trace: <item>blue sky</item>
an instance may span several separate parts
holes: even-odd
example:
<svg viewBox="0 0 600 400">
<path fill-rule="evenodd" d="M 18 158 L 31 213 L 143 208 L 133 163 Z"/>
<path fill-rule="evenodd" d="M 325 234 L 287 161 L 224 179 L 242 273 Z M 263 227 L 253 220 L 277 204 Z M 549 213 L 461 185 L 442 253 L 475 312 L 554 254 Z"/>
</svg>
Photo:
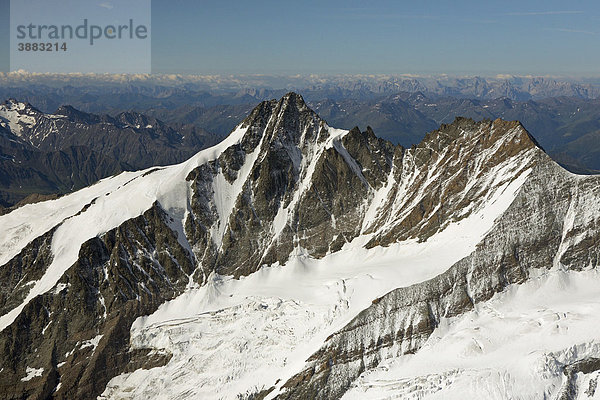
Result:
<svg viewBox="0 0 600 400">
<path fill-rule="evenodd" d="M 493 76 L 497 74 L 544 75 L 599 77 L 600 70 L 600 2 L 596 1 L 363 1 L 299 1 L 240 1 L 152 0 L 152 71 L 158 73 L 203 74 L 338 74 L 353 73 L 392 74 L 436 74 Z M 89 2 L 96 8 L 95 16 L 100 16 L 108 10 L 130 9 L 135 0 L 65 0 L 70 3 Z M 91 65 L 106 59 L 108 53 L 99 51 L 84 60 Z M 122 54 L 124 63 L 139 60 L 133 49 Z M 0 37 L 6 38 L 6 24 L 0 25 Z M 12 0 L 34 3 L 45 0 Z M 0 39 L 0 57 L 5 42 Z M 44 10 L 44 16 L 51 16 L 52 12 Z M 80 68 L 75 64 L 68 64 L 72 68 Z M 0 7 L 8 1 L 0 0 Z"/>
<path fill-rule="evenodd" d="M 598 76 L 600 61 L 600 2 L 532 1 L 222 1 L 167 1 L 153 0 L 153 71 L 171 73 L 258 73 L 275 74 L 398 73 L 494 75 L 500 73 L 545 75 Z"/>
<path fill-rule="evenodd" d="M 9 16 L 9 0 L 0 0 L 0 72 L 5 72 L 9 70 L 9 60 L 8 56 L 9 52 L 9 44 L 8 40 L 9 32 L 9 25 L 10 21 Z"/>
</svg>

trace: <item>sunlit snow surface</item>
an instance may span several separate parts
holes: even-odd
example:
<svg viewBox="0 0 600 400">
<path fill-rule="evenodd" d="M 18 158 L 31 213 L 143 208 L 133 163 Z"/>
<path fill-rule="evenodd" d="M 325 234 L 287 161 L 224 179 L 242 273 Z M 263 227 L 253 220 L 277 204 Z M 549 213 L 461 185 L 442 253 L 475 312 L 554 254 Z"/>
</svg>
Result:
<svg viewBox="0 0 600 400">
<path fill-rule="evenodd" d="M 598 331 L 600 324 L 600 274 L 597 270 L 564 272 L 556 269 L 520 285 L 513 285 L 487 302 L 477 305 L 475 310 L 454 318 L 443 319 L 426 344 L 417 353 L 384 362 L 378 368 L 365 372 L 344 396 L 344 400 L 357 399 L 529 399 L 554 398 L 566 381 L 563 366 L 588 357 L 595 357 L 600 350 Z M 579 372 L 577 382 L 579 399 L 600 399 L 600 390 L 590 391 L 590 381 L 599 377 L 598 372 L 586 376 Z"/>
<path fill-rule="evenodd" d="M 529 169 L 506 183 L 500 183 L 498 176 L 511 175 L 529 161 L 522 158 L 508 163 L 491 175 L 495 179 L 480 208 L 458 223 L 453 223 L 423 243 L 408 241 L 385 248 L 378 247 L 368 250 L 363 247 L 372 236 L 364 235 L 345 245 L 342 250 L 318 260 L 312 259 L 299 247 L 285 265 L 265 268 L 239 280 L 212 275 L 202 288 L 192 286 L 181 296 L 164 304 L 153 315 L 139 318 L 132 327 L 132 346 L 168 350 L 174 356 L 166 366 L 122 375 L 112 379 L 103 395 L 108 398 L 232 398 L 282 384 L 290 377 L 301 370 L 306 359 L 319 348 L 328 336 L 342 327 L 375 299 L 394 289 L 431 279 L 471 253 L 493 225 L 495 219 L 506 210 L 529 175 Z M 241 140 L 246 130 L 239 128 L 217 146 L 201 152 L 184 163 L 168 167 L 123 174 L 103 180 L 95 185 L 59 199 L 22 207 L 0 218 L 0 266 L 13 258 L 33 239 L 57 226 L 52 242 L 53 261 L 41 279 L 33 283 L 30 293 L 21 305 L 0 318 L 0 330 L 8 326 L 31 299 L 52 289 L 67 269 L 76 262 L 81 244 L 87 240 L 117 227 L 126 220 L 140 215 L 156 201 L 175 219 L 172 228 L 181 233 L 191 194 L 186 177 L 194 168 L 218 157 L 225 149 Z M 218 177 L 216 181 L 221 196 L 217 208 L 221 218 L 226 220 L 241 187 L 235 183 L 228 186 Z M 377 193 L 368 211 L 369 219 L 378 213 L 377 204 L 386 198 L 388 187 Z M 347 132 L 329 128 L 331 137 L 324 145 L 329 148 Z M 287 210 L 281 208 L 273 228 L 277 233 L 285 222 Z M 309 164 L 306 181 L 313 174 Z M 255 155 L 251 153 L 246 162 L 251 163 Z M 76 214 L 88 205 L 84 213 Z"/>
<path fill-rule="evenodd" d="M 23 127 L 24 125 L 31 127 L 36 124 L 35 118 L 24 113 L 26 108 L 24 103 L 19 103 L 10 101 L 5 104 L 0 105 L 0 126 L 7 127 L 15 136 L 21 136 Z"/>
<path fill-rule="evenodd" d="M 27 375 L 21 379 L 21 381 L 26 382 L 36 377 L 42 376 L 44 369 L 42 368 L 37 369 L 29 367 L 27 367 L 26 370 Z"/>
<path fill-rule="evenodd" d="M 174 215 L 180 214 L 183 219 L 186 208 L 190 189 L 185 178 L 194 168 L 218 157 L 224 150 L 242 139 L 246 129 L 235 129 L 223 142 L 209 149 L 202 151 L 182 164 L 163 168 L 152 168 L 143 171 L 123 173 L 115 177 L 105 179 L 92 186 L 56 200 L 35 204 L 26 205 L 0 218 L 0 265 L 4 264 L 18 254 L 29 242 L 57 226 L 52 242 L 53 261 L 41 279 L 35 283 L 24 302 L 7 314 L 0 317 L 0 330 L 6 328 L 19 314 L 23 308 L 32 298 L 49 290 L 55 285 L 66 270 L 76 262 L 81 244 L 94 237 L 117 227 L 127 220 L 138 216 L 150 208 L 157 199 L 164 208 Z M 77 215 L 86 205 L 90 205 L 86 211 Z"/>
<path fill-rule="evenodd" d="M 341 251 L 317 260 L 308 257 L 299 249 L 285 265 L 265 268 L 247 277 L 236 280 L 226 277 L 212 276 L 209 284 L 201 288 L 192 288 L 175 300 L 165 303 L 151 316 L 138 318 L 131 330 L 133 346 L 166 349 L 174 354 L 167 366 L 122 375 L 111 380 L 104 394 L 108 398 L 148 398 L 160 393 L 171 399 L 198 398 L 235 398 L 239 394 L 251 394 L 271 387 L 280 378 L 279 385 L 302 369 L 305 360 L 318 349 L 328 336 L 348 323 L 356 314 L 370 305 L 372 300 L 394 289 L 430 279 L 472 252 L 498 216 L 513 202 L 516 193 L 528 176 L 526 171 L 519 178 L 495 191 L 483 209 L 458 223 L 453 224 L 424 243 L 408 241 L 385 248 L 378 247 L 368 250 L 363 247 L 369 237 L 361 236 L 345 246 Z"/>
</svg>

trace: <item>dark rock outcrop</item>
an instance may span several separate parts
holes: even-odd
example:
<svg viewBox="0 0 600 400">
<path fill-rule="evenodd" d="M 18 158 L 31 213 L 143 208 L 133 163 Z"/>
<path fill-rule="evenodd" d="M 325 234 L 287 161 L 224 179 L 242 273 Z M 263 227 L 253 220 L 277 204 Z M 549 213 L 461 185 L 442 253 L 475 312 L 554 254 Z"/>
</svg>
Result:
<svg viewBox="0 0 600 400">
<path fill-rule="evenodd" d="M 109 379 L 126 371 L 163 364 L 171 355 L 147 349 L 130 350 L 129 334 L 134 319 L 154 312 L 160 304 L 179 295 L 192 281 L 203 285 L 211 273 L 241 277 L 257 271 L 262 265 L 284 264 L 296 249 L 317 259 L 337 251 L 361 234 L 371 235 L 366 247 L 385 246 L 409 239 L 424 241 L 436 233 L 480 210 L 512 182 L 525 182 L 516 198 L 473 253 L 434 279 L 410 287 L 397 289 L 376 300 L 341 330 L 332 335 L 308 361 L 304 369 L 284 384 L 280 398 L 339 398 L 362 372 L 377 365 L 382 359 L 417 352 L 443 318 L 460 315 L 512 284 L 526 282 L 532 270 L 553 267 L 579 269 L 598 261 L 598 215 L 584 212 L 587 203 L 600 197 L 598 177 L 576 178 L 553 163 L 518 122 L 480 121 L 461 118 L 428 134 L 422 144 L 406 149 L 377 138 L 370 128 L 363 132 L 356 128 L 348 132 L 333 129 L 306 106 L 302 97 L 291 92 L 281 99 L 263 102 L 242 122 L 243 136 L 232 136 L 231 146 L 206 161 L 183 169 L 186 209 L 163 209 L 158 200 L 147 212 L 84 242 L 77 258 L 52 290 L 30 301 L 14 322 L 0 333 L 0 392 L 11 398 L 93 398 L 101 393 Z M 21 302 L 28 289 L 20 280 L 38 280 L 50 263 L 52 231 L 34 241 L 0 269 L 6 281 L 0 285 L 0 307 L 4 313 Z M 123 114 L 117 123 L 137 126 L 149 122 L 137 114 Z M 64 117 L 84 121 L 87 117 L 65 108 Z M 156 169 L 133 178 L 152 182 Z M 183 233 L 173 227 L 182 222 Z"/>
<path fill-rule="evenodd" d="M 159 120 L 135 112 L 124 112 L 114 117 L 84 113 L 70 106 L 62 106 L 53 114 L 45 114 L 28 104 L 20 103 L 15 100 L 9 100 L 0 105 L 0 206 L 7 207 L 14 205 L 31 194 L 64 194 L 90 185 L 101 179 L 121 172 L 141 169 L 156 165 L 167 165 L 184 161 L 200 150 L 218 142 L 221 138 L 195 127 L 187 127 L 176 130 Z"/>
<path fill-rule="evenodd" d="M 159 305 L 181 293 L 188 283 L 194 268 L 193 256 L 181 246 L 175 233 L 168 227 L 169 219 L 158 203 L 150 210 L 97 238 L 89 240 L 81 247 L 78 260 L 63 276 L 51 291 L 35 298 L 27 304 L 14 323 L 0 333 L 0 397 L 4 399 L 81 399 L 94 398 L 101 393 L 107 383 L 113 376 L 140 368 L 148 368 L 166 363 L 171 355 L 153 352 L 148 349 L 129 350 L 129 337 L 131 324 L 138 316 L 152 313 Z M 47 239 L 43 236 L 40 243 L 34 242 L 16 260 L 35 256 Z M 40 375 L 27 380 L 27 368 L 41 370 Z"/>
<path fill-rule="evenodd" d="M 469 311 L 476 304 L 490 299 L 509 285 L 524 283 L 534 270 L 555 267 L 577 270 L 600 264 L 598 247 L 590 244 L 600 241 L 600 213 L 590 214 L 587 208 L 591 199 L 600 199 L 600 177 L 576 177 L 563 170 L 544 154 L 539 153 L 535 168 L 513 203 L 479 245 L 474 253 L 457 263 L 446 272 L 431 280 L 405 288 L 397 289 L 378 299 L 345 327 L 330 337 L 320 350 L 308 359 L 305 369 L 284 384 L 285 391 L 277 398 L 288 399 L 312 398 L 319 399 L 338 399 L 362 372 L 379 364 L 382 360 L 416 352 L 427 340 L 442 318 L 449 318 Z M 572 373 L 572 368 L 564 373 Z"/>
</svg>

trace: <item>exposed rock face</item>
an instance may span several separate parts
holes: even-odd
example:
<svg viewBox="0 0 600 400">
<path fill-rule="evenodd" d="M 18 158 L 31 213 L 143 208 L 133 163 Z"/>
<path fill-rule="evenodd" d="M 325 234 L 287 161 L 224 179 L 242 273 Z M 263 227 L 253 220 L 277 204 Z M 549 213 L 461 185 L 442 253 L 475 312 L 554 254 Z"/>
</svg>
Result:
<svg viewBox="0 0 600 400">
<path fill-rule="evenodd" d="M 45 114 L 28 104 L 8 100 L 0 105 L 0 207 L 13 205 L 32 193 L 51 194 L 63 194 L 92 184 L 100 179 L 123 171 L 141 169 L 156 165 L 167 165 L 183 161 L 201 149 L 216 143 L 218 138 L 196 128 L 177 131 L 156 119 L 132 112 L 122 113 L 113 118 L 107 115 L 100 116 L 79 111 L 70 106 L 62 106 L 53 114 Z"/>
<path fill-rule="evenodd" d="M 462 314 L 510 285 L 525 282 L 534 271 L 554 267 L 578 269 L 597 264 L 600 212 L 588 210 L 600 196 L 600 180 L 595 177 L 581 178 L 568 174 L 550 160 L 518 122 L 458 120 L 428 134 L 422 143 L 407 150 L 377 138 L 371 129 L 334 130 L 309 109 L 299 95 L 291 93 L 279 100 L 260 103 L 218 150 L 208 150 L 183 165 L 140 172 L 124 183 L 109 185 L 104 198 L 123 191 L 129 197 L 115 197 L 124 203 L 86 201 L 70 217 L 91 215 L 89 220 L 99 224 L 98 217 L 120 216 L 112 228 L 91 232 L 52 289 L 30 299 L 28 282 L 47 279 L 52 260 L 64 255 L 56 234 L 59 224 L 20 249 L 0 270 L 0 309 L 4 315 L 21 304 L 25 306 L 0 334 L 0 391 L 7 398 L 92 398 L 102 393 L 108 381 L 120 373 L 167 363 L 170 353 L 130 348 L 130 329 L 136 318 L 153 313 L 163 302 L 175 298 L 190 284 L 206 285 L 209 275 L 247 276 L 264 266 L 283 265 L 296 251 L 317 259 L 336 252 L 355 239 L 364 239 L 365 247 L 387 246 L 404 241 L 423 241 L 495 202 L 508 183 L 524 181 L 514 202 L 495 223 L 474 252 L 432 280 L 393 291 L 380 298 L 330 338 L 308 360 L 303 370 L 283 384 L 282 398 L 340 398 L 362 372 L 377 365 L 384 359 L 417 352 L 443 318 Z M 136 203 L 135 196 L 152 198 L 139 213 L 129 203 Z M 122 115 L 120 123 L 143 124 L 137 115 Z M 69 108 L 62 113 L 73 119 L 85 118 Z"/>
<path fill-rule="evenodd" d="M 306 106 L 300 96 L 291 93 L 278 102 L 264 102 L 254 110 L 241 126 L 249 128 L 240 144 L 230 147 L 216 160 L 193 171 L 187 179 L 193 180 L 194 196 L 192 200 L 193 218 L 187 220 L 186 229 L 198 256 L 204 267 L 222 274 L 245 275 L 254 271 L 264 264 L 284 263 L 295 246 L 300 246 L 316 257 L 338 250 L 342 244 L 359 235 L 366 202 L 372 198 L 374 190 L 382 186 L 391 168 L 394 149 L 391 144 L 375 137 L 372 131 L 362 133 L 356 128 L 339 140 L 330 133 L 331 128 Z M 229 208 L 224 206 L 219 191 L 235 196 L 229 199 Z"/>
<path fill-rule="evenodd" d="M 87 186 L 104 177 L 119 173 L 132 167 L 115 159 L 82 146 L 74 146 L 54 151 L 40 151 L 21 141 L 12 134 L 4 136 L 0 133 L 0 206 L 12 206 L 30 196 L 38 194 L 46 195 L 67 193 L 75 189 Z"/>
<path fill-rule="evenodd" d="M 30 287 L 30 283 L 41 278 L 45 270 L 52 260 L 51 243 L 54 229 L 34 240 L 15 257 L 6 264 L 0 270 L 0 314 L 4 315 L 23 301 L 29 292 Z"/>
<path fill-rule="evenodd" d="M 162 303 L 178 295 L 186 286 L 194 267 L 192 256 L 179 244 L 176 234 L 168 227 L 169 218 L 158 204 L 139 217 L 128 221 L 118 228 L 85 243 L 80 250 L 79 260 L 63 276 L 53 290 L 35 298 L 27 305 L 12 325 L 0 333 L 0 349 L 2 356 L 0 379 L 0 391 L 2 399 L 42 399 L 51 397 L 56 399 L 95 398 L 103 389 L 110 377 L 129 370 L 155 366 L 168 361 L 170 355 L 141 350 L 129 351 L 129 328 L 137 316 L 151 313 Z M 45 253 L 47 236 L 35 241 L 23 252 L 38 256 L 31 265 L 27 263 L 27 256 L 19 256 L 12 261 L 14 268 L 23 267 L 26 274 Z M 40 375 L 26 380 L 28 368 L 40 370 Z"/>
<path fill-rule="evenodd" d="M 336 251 L 362 233 L 376 233 L 368 246 L 386 245 L 410 238 L 426 239 L 449 224 L 467 216 L 485 202 L 496 187 L 516 178 L 531 166 L 530 157 L 539 147 L 518 122 L 490 121 L 476 122 L 462 118 L 429 134 L 421 144 L 407 150 L 377 138 L 370 129 L 362 133 L 356 127 L 340 139 L 333 138 L 326 124 L 307 108 L 299 95 L 288 95 L 278 102 L 264 102 L 242 124 L 251 127 L 241 143 L 228 149 L 219 159 L 194 171 L 188 178 L 193 181 L 194 195 L 192 199 L 193 217 L 187 220 L 187 232 L 205 269 L 223 274 L 244 275 L 256 271 L 261 265 L 285 262 L 294 248 L 299 246 L 317 258 Z M 219 191 L 230 195 L 232 188 L 235 198 L 229 199 L 231 209 L 220 209 Z"/>
<path fill-rule="evenodd" d="M 537 145 L 524 128 L 517 122 L 493 121 L 475 122 L 471 120 L 458 118 L 453 125 L 443 125 L 441 129 L 429 133 L 421 143 L 406 151 L 397 179 L 399 183 L 396 187 L 396 191 L 386 199 L 383 212 L 371 223 L 367 232 L 381 231 L 370 241 L 369 246 L 384 245 L 401 240 L 415 237 L 424 240 L 450 223 L 458 221 L 466 216 L 485 201 L 493 186 L 515 178 L 531 164 L 517 162 L 512 167 L 508 161 L 514 157 L 521 157 L 524 162 L 532 151 L 537 151 Z M 504 167 L 510 169 L 501 172 Z"/>
<path fill-rule="evenodd" d="M 136 168 L 143 168 L 155 165 L 172 164 L 186 159 L 206 145 L 214 143 L 207 132 L 199 130 L 189 132 L 185 135 L 176 131 L 161 121 L 135 112 L 123 112 L 114 117 L 106 115 L 98 115 L 82 112 L 70 106 L 61 106 L 52 114 L 45 114 L 29 104 L 21 103 L 11 99 L 0 105 L 0 124 L 23 142 L 31 145 L 36 149 L 44 151 L 53 151 L 82 146 Z"/>
<path fill-rule="evenodd" d="M 288 390 L 278 398 L 308 398 L 331 399 L 339 398 L 362 372 L 379 364 L 383 359 L 414 353 L 425 343 L 441 319 L 456 316 L 472 309 L 475 304 L 486 301 L 509 285 L 523 283 L 534 271 L 555 267 L 576 270 L 599 265 L 600 253 L 595 245 L 600 239 L 600 211 L 588 209 L 600 197 L 600 177 L 576 177 L 564 171 L 541 153 L 537 157 L 535 169 L 512 205 L 497 222 L 494 228 L 472 254 L 441 275 L 429 281 L 406 288 L 397 289 L 377 300 L 345 327 L 329 338 L 322 348 L 308 360 L 306 368 L 283 386 Z M 564 374 L 572 374 L 575 369 L 569 367 Z"/>
</svg>

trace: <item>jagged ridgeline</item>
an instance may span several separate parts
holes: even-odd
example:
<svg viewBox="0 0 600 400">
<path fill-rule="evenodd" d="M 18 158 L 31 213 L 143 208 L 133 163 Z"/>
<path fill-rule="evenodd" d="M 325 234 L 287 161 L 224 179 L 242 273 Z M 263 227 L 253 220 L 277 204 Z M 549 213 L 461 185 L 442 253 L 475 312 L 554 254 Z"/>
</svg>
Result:
<svg viewBox="0 0 600 400">
<path fill-rule="evenodd" d="M 124 171 L 138 170 L 152 166 L 173 164 L 186 160 L 198 151 L 216 143 L 220 138 L 200 129 L 186 126 L 175 129 L 159 120 L 134 112 L 123 112 L 115 116 L 89 114 L 75 109 L 70 106 L 61 106 L 52 114 L 44 113 L 29 104 L 10 99 L 0 104 L 0 213 L 4 213 L 1 207 L 13 207 L 20 202 L 31 202 L 47 197 L 52 198 L 90 185 L 101 179 Z"/>
<path fill-rule="evenodd" d="M 263 102 L 220 144 L 200 152 L 182 164 L 123 173 L 61 198 L 18 208 L 0 219 L 0 398 L 79 399 L 97 398 L 259 398 L 263 397 L 336 399 L 357 386 L 360 376 L 387 360 L 418 353 L 445 319 L 462 316 L 512 285 L 524 285 L 544 270 L 578 271 L 598 266 L 599 178 L 574 176 L 553 163 L 519 122 L 457 120 L 427 134 L 420 144 L 406 149 L 376 137 L 372 129 L 335 130 L 307 107 L 300 95 L 291 92 L 281 99 Z M 566 365 L 556 370 L 549 393 L 559 393 Z M 578 387 L 571 372 L 564 387 Z"/>
</svg>

